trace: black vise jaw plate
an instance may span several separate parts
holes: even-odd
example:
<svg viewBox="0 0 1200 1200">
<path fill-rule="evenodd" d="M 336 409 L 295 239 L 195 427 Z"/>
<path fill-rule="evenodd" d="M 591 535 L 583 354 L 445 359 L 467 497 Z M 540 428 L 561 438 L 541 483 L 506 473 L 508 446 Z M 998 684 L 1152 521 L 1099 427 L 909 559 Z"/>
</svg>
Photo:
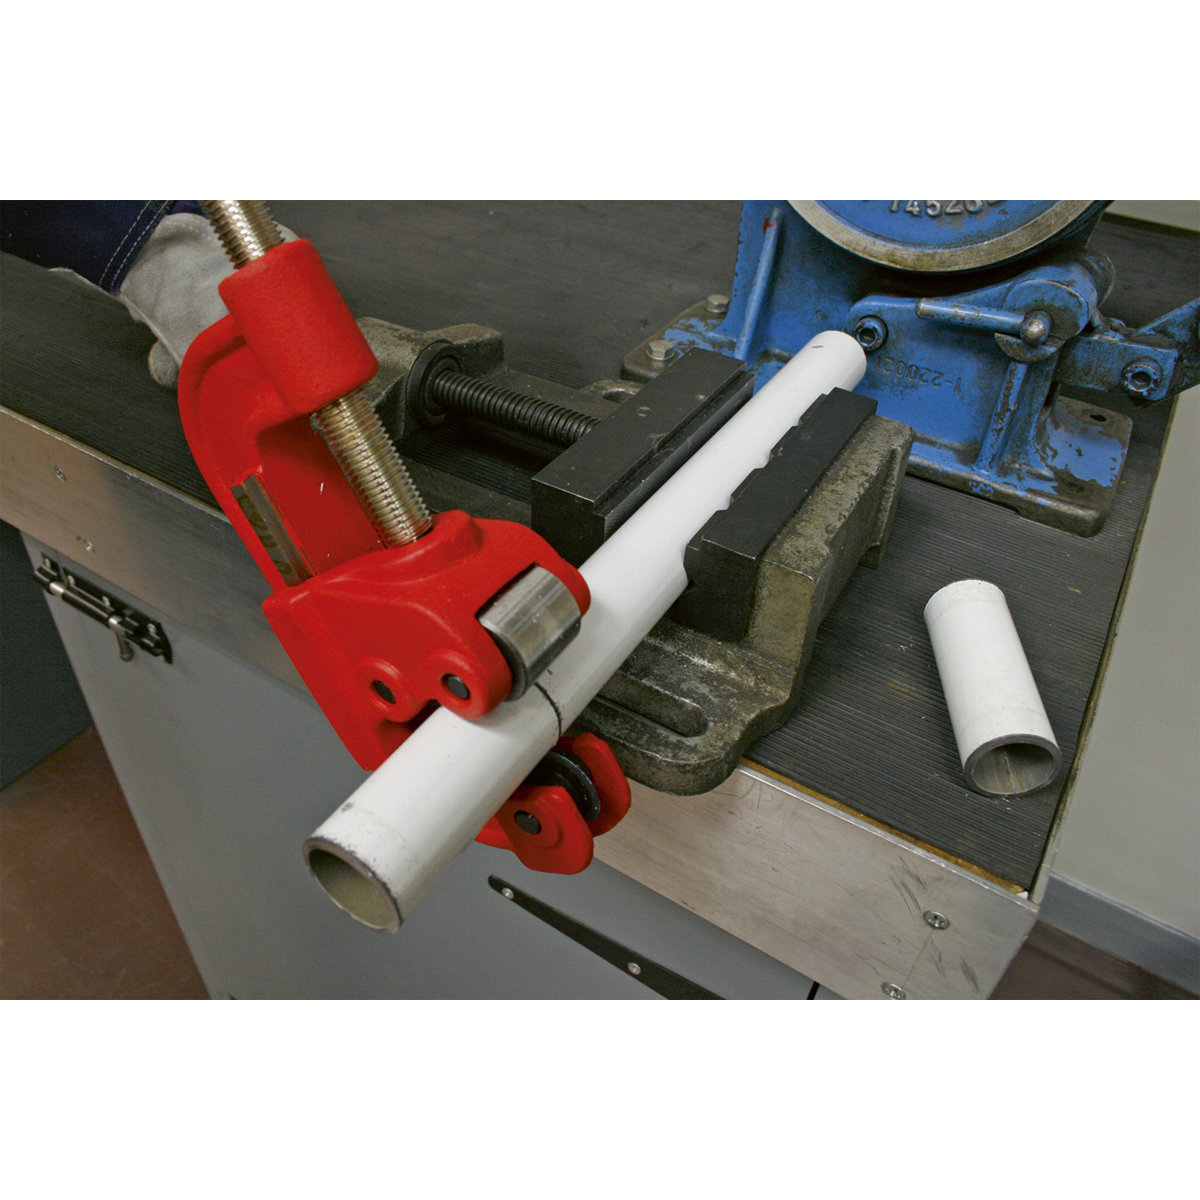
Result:
<svg viewBox="0 0 1200 1200">
<path fill-rule="evenodd" d="M 733 495 L 729 507 L 714 514 L 690 542 L 684 560 L 690 586 L 669 612 L 674 621 L 726 641 L 740 641 L 748 634 L 759 567 L 770 544 L 813 491 L 833 462 L 868 417 L 875 415 L 876 401 L 842 389 L 836 389 L 816 400 L 773 449 L 767 465 L 749 474 Z"/>
<path fill-rule="evenodd" d="M 692 349 L 537 474 L 532 481 L 532 527 L 572 564 L 580 565 L 753 394 L 753 379 L 740 361 L 710 351 Z"/>
</svg>

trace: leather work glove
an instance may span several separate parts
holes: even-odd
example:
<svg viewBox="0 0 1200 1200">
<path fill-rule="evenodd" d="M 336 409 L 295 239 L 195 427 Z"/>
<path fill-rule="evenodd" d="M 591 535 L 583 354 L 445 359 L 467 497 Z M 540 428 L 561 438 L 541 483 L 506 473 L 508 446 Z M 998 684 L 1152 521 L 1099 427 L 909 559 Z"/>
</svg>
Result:
<svg viewBox="0 0 1200 1200">
<path fill-rule="evenodd" d="M 151 376 L 163 386 L 174 387 L 181 362 L 193 338 L 227 313 L 216 287 L 234 269 L 197 201 L 100 201 L 54 200 L 46 201 L 5 201 L 0 207 L 0 249 L 117 297 L 136 320 L 147 325 L 157 338 L 148 358 Z M 284 240 L 295 240 L 295 234 L 280 226 Z"/>
<path fill-rule="evenodd" d="M 121 285 L 118 296 L 134 318 L 148 326 L 157 338 L 148 359 L 151 376 L 161 385 L 174 388 L 182 360 L 194 337 L 228 313 L 217 288 L 235 270 L 207 218 L 191 213 L 176 213 L 163 218 L 150 236 Z M 284 240 L 294 240 L 297 235 L 280 226 Z"/>
</svg>

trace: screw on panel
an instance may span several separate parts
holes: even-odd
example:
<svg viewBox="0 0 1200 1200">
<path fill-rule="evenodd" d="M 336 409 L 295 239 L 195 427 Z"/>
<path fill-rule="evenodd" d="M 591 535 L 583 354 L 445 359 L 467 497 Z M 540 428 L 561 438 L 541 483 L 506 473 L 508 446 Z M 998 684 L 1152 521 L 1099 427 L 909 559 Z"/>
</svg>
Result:
<svg viewBox="0 0 1200 1200">
<path fill-rule="evenodd" d="M 513 900 L 515 895 L 513 890 L 508 887 L 501 888 L 501 895 L 508 900 Z"/>
<path fill-rule="evenodd" d="M 627 969 L 629 973 L 635 976 L 639 976 L 642 972 L 641 966 L 635 962 L 631 962 L 627 964 Z"/>
<path fill-rule="evenodd" d="M 898 985 L 891 983 L 885 983 L 881 985 L 881 989 L 885 995 L 890 999 L 897 1000 L 904 1000 L 907 998 L 905 990 Z"/>
<path fill-rule="evenodd" d="M 853 333 L 860 346 L 865 352 L 870 353 L 877 350 L 883 346 L 887 339 L 888 331 L 885 323 L 875 316 L 862 317 L 856 324 Z"/>
<path fill-rule="evenodd" d="M 59 468 L 55 466 L 54 471 L 56 476 L 59 481 L 64 482 L 66 481 L 66 477 L 64 472 Z"/>
<path fill-rule="evenodd" d="M 1134 396 L 1145 396 L 1155 390 L 1162 381 L 1162 373 L 1158 364 L 1150 359 L 1139 359 L 1128 364 L 1122 372 L 1121 381 L 1125 391 Z"/>
<path fill-rule="evenodd" d="M 942 913 L 930 910 L 923 913 L 923 917 L 926 923 L 935 930 L 942 930 L 948 928 L 950 924 L 949 920 Z"/>
</svg>

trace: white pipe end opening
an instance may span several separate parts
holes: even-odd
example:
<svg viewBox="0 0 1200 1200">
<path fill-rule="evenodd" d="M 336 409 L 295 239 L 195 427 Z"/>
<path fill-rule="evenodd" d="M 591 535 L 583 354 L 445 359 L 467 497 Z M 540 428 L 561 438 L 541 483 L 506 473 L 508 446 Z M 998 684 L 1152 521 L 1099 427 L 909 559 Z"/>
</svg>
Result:
<svg viewBox="0 0 1200 1200">
<path fill-rule="evenodd" d="M 991 796 L 1012 796 L 1025 794 L 1049 785 L 1056 777 L 1061 765 L 1061 751 L 1053 741 L 1030 738 L 1013 737 L 999 740 L 994 744 L 977 747 L 964 764 L 964 773 L 975 789 Z"/>
<path fill-rule="evenodd" d="M 1002 590 L 983 580 L 962 580 L 943 587 L 930 598 L 924 612 L 966 780 L 979 792 L 994 796 L 1018 796 L 1050 785 L 1061 768 L 1061 755 Z"/>
<path fill-rule="evenodd" d="M 394 898 L 383 883 L 375 877 L 363 863 L 337 845 L 322 838 L 312 837 L 305 842 L 304 851 L 309 868 L 316 881 L 335 904 L 361 923 L 383 932 L 397 932 L 403 922 Z"/>
</svg>

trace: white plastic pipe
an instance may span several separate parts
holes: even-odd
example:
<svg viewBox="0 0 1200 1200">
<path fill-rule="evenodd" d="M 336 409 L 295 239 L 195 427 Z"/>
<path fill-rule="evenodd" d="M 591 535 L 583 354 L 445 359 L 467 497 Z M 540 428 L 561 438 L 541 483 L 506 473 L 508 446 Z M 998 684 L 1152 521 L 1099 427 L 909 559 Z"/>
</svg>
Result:
<svg viewBox="0 0 1200 1200">
<path fill-rule="evenodd" d="M 334 901 L 359 920 L 377 929 L 395 930 L 452 860 L 464 849 L 680 595 L 688 583 L 683 563 L 687 543 L 715 512 L 724 508 L 747 474 L 765 465 L 774 446 L 817 398 L 837 387 L 852 389 L 865 373 L 865 357 L 855 339 L 837 331 L 817 335 L 636 511 L 580 569 L 591 591 L 591 605 L 578 635 L 520 700 L 505 704 L 484 718 L 470 722 L 439 708 L 305 843 L 310 869 Z"/>
<path fill-rule="evenodd" d="M 1062 758 L 1002 590 L 982 580 L 961 580 L 939 590 L 929 599 L 924 612 L 965 776 L 976 791 L 995 796 L 1020 795 L 1048 785 L 1058 773 Z"/>
</svg>

